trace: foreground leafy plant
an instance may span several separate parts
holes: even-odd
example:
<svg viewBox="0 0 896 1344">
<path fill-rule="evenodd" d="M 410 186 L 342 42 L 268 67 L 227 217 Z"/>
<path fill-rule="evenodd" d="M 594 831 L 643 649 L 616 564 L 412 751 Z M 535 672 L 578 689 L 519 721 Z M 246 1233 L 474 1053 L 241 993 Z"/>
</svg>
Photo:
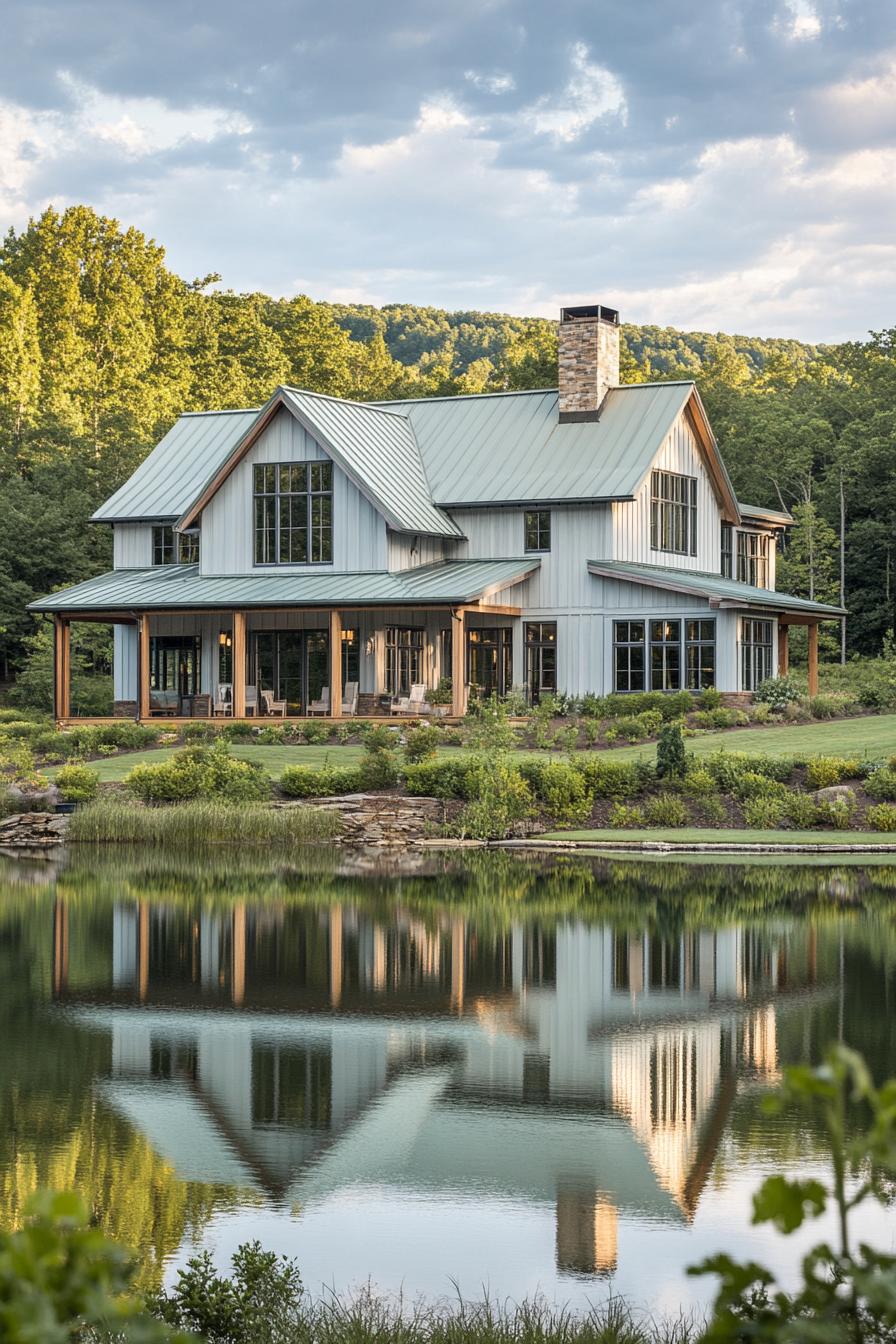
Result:
<svg viewBox="0 0 896 1344">
<path fill-rule="evenodd" d="M 740 1263 L 721 1253 L 690 1269 L 693 1274 L 717 1273 L 721 1283 L 711 1322 L 702 1337 L 706 1344 L 863 1344 L 893 1339 L 896 1331 L 896 1258 L 855 1241 L 850 1223 L 854 1211 L 868 1201 L 890 1205 L 893 1193 L 892 1178 L 896 1170 L 896 1078 L 875 1089 L 862 1057 L 840 1044 L 830 1049 L 823 1067 L 794 1066 L 786 1070 L 781 1092 L 766 1104 L 777 1112 L 795 1104 L 820 1108 L 831 1157 L 831 1183 L 774 1175 L 765 1180 L 754 1198 L 753 1222 L 770 1224 L 787 1235 L 833 1206 L 837 1223 L 837 1246 L 819 1242 L 802 1259 L 803 1285 L 795 1294 L 784 1292 L 769 1269 L 755 1262 Z M 861 1108 L 867 1118 L 866 1128 L 850 1132 L 850 1107 Z"/>
</svg>

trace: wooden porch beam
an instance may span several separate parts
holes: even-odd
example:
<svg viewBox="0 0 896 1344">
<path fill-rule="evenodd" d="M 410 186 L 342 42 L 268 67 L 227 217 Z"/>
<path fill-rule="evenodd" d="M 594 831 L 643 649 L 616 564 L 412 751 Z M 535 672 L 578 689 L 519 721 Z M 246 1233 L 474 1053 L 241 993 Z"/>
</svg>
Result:
<svg viewBox="0 0 896 1344">
<path fill-rule="evenodd" d="M 788 675 L 789 667 L 789 625 L 780 622 L 778 629 L 778 675 L 783 677 Z"/>
<path fill-rule="evenodd" d="M 246 611 L 233 610 L 232 615 L 232 663 L 233 675 L 232 702 L 234 719 L 244 719 L 246 714 L 247 625 Z"/>
<path fill-rule="evenodd" d="M 517 606 L 508 605 L 504 604 L 500 605 L 490 605 L 479 605 L 467 607 L 466 610 L 475 612 L 482 615 L 496 615 L 516 617 L 522 615 L 522 608 Z"/>
<path fill-rule="evenodd" d="M 456 717 L 464 717 L 467 707 L 467 690 L 465 682 L 466 651 L 465 646 L 465 620 L 463 607 L 452 611 L 452 715 Z"/>
<path fill-rule="evenodd" d="M 144 720 L 150 717 L 150 624 L 149 617 L 144 612 L 138 623 L 138 676 L 137 699 L 137 720 Z"/>
<path fill-rule="evenodd" d="M 808 625 L 808 689 L 810 697 L 818 695 L 818 621 Z"/>
<path fill-rule="evenodd" d="M 70 717 L 70 648 L 71 644 L 70 623 L 66 618 L 58 615 L 54 619 L 54 714 L 56 721 Z"/>
<path fill-rule="evenodd" d="M 343 691 L 342 678 L 342 638 L 343 628 L 340 610 L 333 608 L 329 615 L 329 682 L 330 714 L 331 718 L 340 718 L 342 714 Z"/>
</svg>

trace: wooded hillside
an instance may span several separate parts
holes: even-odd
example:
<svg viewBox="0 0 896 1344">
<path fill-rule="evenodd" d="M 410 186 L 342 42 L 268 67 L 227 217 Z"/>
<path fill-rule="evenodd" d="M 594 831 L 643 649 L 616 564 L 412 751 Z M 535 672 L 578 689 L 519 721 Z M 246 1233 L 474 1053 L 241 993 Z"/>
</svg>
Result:
<svg viewBox="0 0 896 1344">
<path fill-rule="evenodd" d="M 58 214 L 50 210 L 19 234 L 10 231 L 0 249 L 0 673 L 12 676 L 24 664 L 35 625 L 24 610 L 33 595 L 91 576 L 112 564 L 109 530 L 84 525 L 93 508 L 121 484 L 181 411 L 259 405 L 279 382 L 362 400 L 556 386 L 556 330 L 550 321 L 395 304 L 380 309 L 221 291 L 217 275 L 187 282 L 166 267 L 163 247 L 84 206 Z M 896 329 L 874 334 L 866 342 L 832 346 L 626 325 L 623 330 L 623 381 L 696 377 L 739 496 L 746 502 L 791 508 L 799 520 L 779 572 L 779 587 L 827 601 L 839 595 L 839 532 L 844 519 L 849 648 L 875 654 L 894 625 L 894 522 L 896 518 Z"/>
</svg>

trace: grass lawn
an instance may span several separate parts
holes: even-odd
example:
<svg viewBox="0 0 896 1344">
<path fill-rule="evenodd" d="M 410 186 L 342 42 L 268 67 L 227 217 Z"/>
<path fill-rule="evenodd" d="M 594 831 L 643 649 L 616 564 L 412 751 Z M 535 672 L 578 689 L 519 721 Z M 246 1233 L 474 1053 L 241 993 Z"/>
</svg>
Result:
<svg viewBox="0 0 896 1344">
<path fill-rule="evenodd" d="M 845 831 L 796 831 L 694 828 L 660 829 L 607 829 L 555 831 L 538 838 L 553 840 L 567 840 L 607 842 L 658 841 L 684 845 L 699 843 L 780 845 L 787 844 L 835 845 L 850 844 L 896 844 L 896 833 L 849 830 Z"/>
<path fill-rule="evenodd" d="M 877 760 L 896 754 L 896 713 L 809 724 L 739 729 L 686 738 L 686 750 L 702 756 L 719 749 L 775 756 L 814 754 L 819 755 L 846 756 L 867 754 Z M 656 743 L 614 748 L 614 754 L 620 759 L 655 758 Z"/>
</svg>

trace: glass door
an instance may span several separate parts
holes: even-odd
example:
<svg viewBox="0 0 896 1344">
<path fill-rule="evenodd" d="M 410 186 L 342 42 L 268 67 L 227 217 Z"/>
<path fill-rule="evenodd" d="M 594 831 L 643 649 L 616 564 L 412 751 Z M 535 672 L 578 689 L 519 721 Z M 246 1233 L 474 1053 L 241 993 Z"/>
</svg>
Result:
<svg viewBox="0 0 896 1344">
<path fill-rule="evenodd" d="M 306 714 L 308 702 L 320 698 L 323 687 L 328 681 L 328 655 L 329 639 L 326 631 L 257 631 L 252 634 L 252 656 L 250 664 L 259 695 L 262 690 L 271 691 L 275 700 L 286 700 L 287 715 Z"/>
<path fill-rule="evenodd" d="M 468 634 L 468 655 L 470 691 L 484 700 L 494 694 L 504 697 L 512 688 L 512 630 L 508 628 L 488 628 L 484 629 L 469 629 Z"/>
</svg>

